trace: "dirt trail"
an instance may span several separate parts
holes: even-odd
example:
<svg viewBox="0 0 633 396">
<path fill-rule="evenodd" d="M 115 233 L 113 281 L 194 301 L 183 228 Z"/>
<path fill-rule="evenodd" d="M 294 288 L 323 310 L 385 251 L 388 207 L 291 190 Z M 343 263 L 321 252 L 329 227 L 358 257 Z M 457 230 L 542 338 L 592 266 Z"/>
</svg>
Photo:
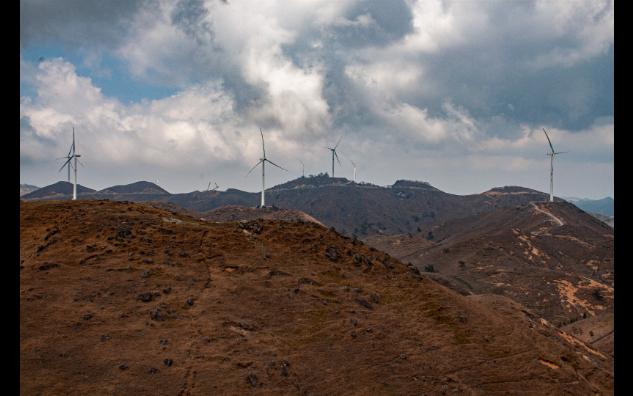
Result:
<svg viewBox="0 0 633 396">
<path fill-rule="evenodd" d="M 550 219 L 551 219 L 559 225 L 557 226 L 563 226 L 565 223 L 559 218 L 554 215 L 548 211 L 542 209 L 537 206 L 536 203 L 532 202 L 531 204 L 535 209 L 535 210 L 544 214 L 550 217 Z"/>
</svg>

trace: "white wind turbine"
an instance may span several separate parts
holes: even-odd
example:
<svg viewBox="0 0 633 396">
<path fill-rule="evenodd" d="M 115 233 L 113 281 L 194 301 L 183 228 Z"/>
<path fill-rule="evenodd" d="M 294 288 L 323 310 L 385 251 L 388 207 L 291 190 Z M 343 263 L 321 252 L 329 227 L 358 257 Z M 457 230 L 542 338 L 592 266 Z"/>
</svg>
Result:
<svg viewBox="0 0 633 396">
<path fill-rule="evenodd" d="M 76 153 L 76 148 L 74 126 L 73 128 L 73 141 L 67 157 L 66 156 L 67 160 L 62 166 L 59 170 L 60 171 L 66 166 L 68 165 L 68 177 L 70 182 L 70 171 L 71 161 L 74 160 L 74 164 L 71 165 L 74 169 L 73 197 L 72 200 L 77 200 L 77 166 L 78 158 L 82 156 Z"/>
<path fill-rule="evenodd" d="M 333 148 L 329 147 L 326 148 L 332 152 L 332 176 L 330 177 L 334 177 L 334 161 L 335 157 L 340 166 L 341 164 L 339 158 L 336 152 L 336 150 L 342 138 L 342 136 L 341 136 L 338 141 L 336 145 Z"/>
<path fill-rule="evenodd" d="M 353 180 L 355 184 L 356 182 L 356 163 L 350 159 L 350 161 L 353 167 Z"/>
<path fill-rule="evenodd" d="M 214 182 L 215 187 L 212 189 L 210 189 L 211 182 L 209 182 L 208 186 L 207 191 L 215 191 L 220 187 L 217 185 L 218 184 Z"/>
<path fill-rule="evenodd" d="M 264 141 L 263 133 L 260 127 L 260 132 L 262 140 L 262 146 L 263 156 L 249 171 L 246 176 L 248 176 L 258 165 L 262 164 L 262 180 L 261 203 L 261 208 L 265 207 L 265 163 L 268 162 L 273 165 L 285 171 L 287 171 L 286 169 L 274 163 L 266 158 L 265 148 Z"/>
<path fill-rule="evenodd" d="M 567 152 L 556 152 L 554 149 L 550 139 L 545 129 L 543 127 L 543 130 L 548 141 L 551 151 L 551 152 L 546 154 L 546 155 L 550 156 L 550 197 L 548 201 L 553 202 L 554 199 L 553 194 L 553 175 L 554 171 L 553 169 L 554 157 L 559 154 L 565 153 Z"/>
<path fill-rule="evenodd" d="M 305 177 L 305 167 L 304 163 L 300 160 L 299 161 L 302 165 L 302 177 Z"/>
</svg>

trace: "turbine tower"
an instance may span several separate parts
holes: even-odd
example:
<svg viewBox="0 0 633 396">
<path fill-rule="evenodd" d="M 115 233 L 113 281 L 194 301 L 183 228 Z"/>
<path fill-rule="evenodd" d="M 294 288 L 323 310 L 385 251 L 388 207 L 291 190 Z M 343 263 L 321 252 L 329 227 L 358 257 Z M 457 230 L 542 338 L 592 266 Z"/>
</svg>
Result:
<svg viewBox="0 0 633 396">
<path fill-rule="evenodd" d="M 265 148 L 264 141 L 263 133 L 260 127 L 260 132 L 262 140 L 262 147 L 263 155 L 260 159 L 249 171 L 246 176 L 248 176 L 258 165 L 262 164 L 262 180 L 261 203 L 261 208 L 265 207 L 265 163 L 268 162 L 273 165 L 285 171 L 287 171 L 286 169 L 274 163 L 266 158 Z"/>
<path fill-rule="evenodd" d="M 326 148 L 332 152 L 332 176 L 330 177 L 334 177 L 334 161 L 335 157 L 340 166 L 341 164 L 339 158 L 336 152 L 336 149 L 340 143 L 342 136 L 341 136 L 338 141 L 336 145 L 333 148 L 329 147 Z"/>
<path fill-rule="evenodd" d="M 356 163 L 350 159 L 351 164 L 352 162 L 353 170 L 353 180 L 355 184 L 356 182 Z"/>
<path fill-rule="evenodd" d="M 553 190 L 553 176 L 554 170 L 553 165 L 554 161 L 554 157 L 559 154 L 566 153 L 564 152 L 556 152 L 554 149 L 550 139 L 545 129 L 543 127 L 543 130 L 548 141 L 551 151 L 552 152 L 545 154 L 549 156 L 550 156 L 550 193 L 549 202 L 553 202 L 554 201 Z"/>
<path fill-rule="evenodd" d="M 300 160 L 299 160 L 302 165 L 302 177 L 305 177 L 305 168 L 304 163 Z"/>
<path fill-rule="evenodd" d="M 67 157 L 67 161 L 63 164 L 59 171 L 61 171 L 64 167 L 68 165 L 68 170 L 69 182 L 70 180 L 70 167 L 73 166 L 74 170 L 73 197 L 72 200 L 77 200 L 77 168 L 78 158 L 82 156 L 76 153 L 76 148 L 74 126 L 73 128 L 73 141 Z M 74 164 L 70 163 L 74 160 Z"/>
</svg>

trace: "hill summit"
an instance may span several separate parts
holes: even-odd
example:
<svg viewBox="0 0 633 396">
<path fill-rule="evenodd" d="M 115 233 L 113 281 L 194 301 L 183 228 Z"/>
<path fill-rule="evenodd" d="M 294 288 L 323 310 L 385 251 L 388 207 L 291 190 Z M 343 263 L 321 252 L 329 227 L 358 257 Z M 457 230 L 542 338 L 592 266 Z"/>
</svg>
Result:
<svg viewBox="0 0 633 396">
<path fill-rule="evenodd" d="M 169 195 L 170 193 L 161 187 L 153 183 L 146 181 L 138 181 L 130 184 L 113 186 L 99 191 L 98 193 L 103 194 L 155 194 L 153 195 L 160 194 Z"/>
<path fill-rule="evenodd" d="M 65 181 L 59 181 L 59 182 L 40 188 L 21 197 L 23 199 L 68 199 L 73 194 L 73 183 Z M 90 193 L 95 192 L 95 190 L 78 184 L 77 189 L 78 194 Z"/>
</svg>

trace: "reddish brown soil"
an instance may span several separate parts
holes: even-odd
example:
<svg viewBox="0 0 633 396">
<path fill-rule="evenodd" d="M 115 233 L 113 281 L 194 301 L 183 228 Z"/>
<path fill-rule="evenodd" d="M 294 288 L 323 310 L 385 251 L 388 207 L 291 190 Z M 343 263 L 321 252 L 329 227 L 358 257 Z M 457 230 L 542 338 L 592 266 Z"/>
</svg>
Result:
<svg viewBox="0 0 633 396">
<path fill-rule="evenodd" d="M 379 394 L 568 394 L 587 395 L 613 393 L 611 360 L 510 302 L 465 297 L 416 274 L 415 270 L 369 247 L 314 224 L 261 220 L 249 223 L 210 223 L 145 205 L 113 202 L 21 202 L 21 306 L 21 393 L 25 395 L 46 394 L 98 395 L 103 394 Z"/>
</svg>

